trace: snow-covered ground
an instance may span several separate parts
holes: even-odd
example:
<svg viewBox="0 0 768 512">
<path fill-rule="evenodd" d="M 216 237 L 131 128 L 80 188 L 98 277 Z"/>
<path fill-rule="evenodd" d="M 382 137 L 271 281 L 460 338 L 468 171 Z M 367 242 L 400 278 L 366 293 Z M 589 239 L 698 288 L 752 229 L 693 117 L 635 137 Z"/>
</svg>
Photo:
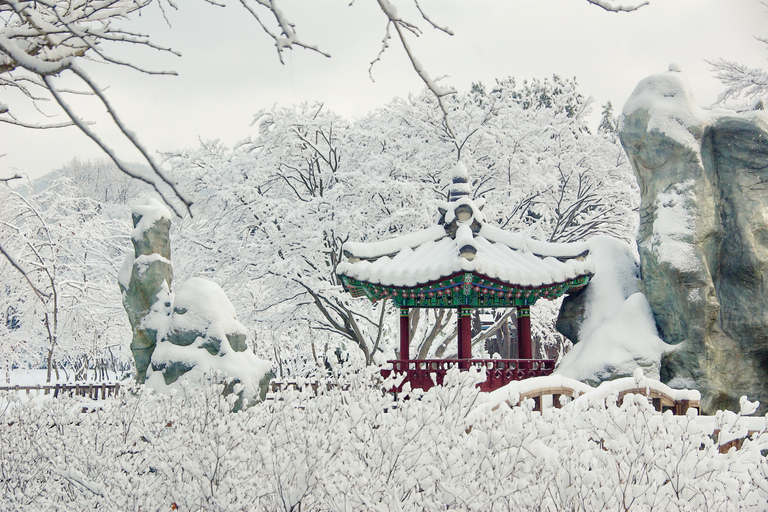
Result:
<svg viewBox="0 0 768 512">
<path fill-rule="evenodd" d="M 490 395 L 478 393 L 472 372 L 450 372 L 443 387 L 396 398 L 381 392 L 368 369 L 330 379 L 340 385 L 316 395 L 287 389 L 272 400 L 238 413 L 229 412 L 234 400 L 224 398 L 219 387 L 182 387 L 169 395 L 137 387 L 117 400 L 105 400 L 84 414 L 78 400 L 39 398 L 27 401 L 0 394 L 3 423 L 0 457 L 2 510 L 300 510 L 478 510 L 596 511 L 601 510 L 768 510 L 768 460 L 761 453 L 768 448 L 768 433 L 758 432 L 740 446 L 720 454 L 718 430 L 733 438 L 748 435 L 737 413 L 720 414 L 703 423 L 692 409 L 685 417 L 656 413 L 643 396 L 628 395 L 620 407 L 610 400 L 574 400 L 560 409 L 533 410 L 533 400 L 518 406 L 485 407 Z M 755 405 L 744 401 L 745 414 Z"/>
</svg>

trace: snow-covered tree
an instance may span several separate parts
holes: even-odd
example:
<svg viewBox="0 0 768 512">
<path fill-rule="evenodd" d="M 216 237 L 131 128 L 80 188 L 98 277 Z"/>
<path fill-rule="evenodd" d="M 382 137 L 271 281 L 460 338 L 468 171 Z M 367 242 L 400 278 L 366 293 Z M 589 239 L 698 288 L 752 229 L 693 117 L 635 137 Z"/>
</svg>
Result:
<svg viewBox="0 0 768 512">
<path fill-rule="evenodd" d="M 401 99 L 352 123 L 316 105 L 274 109 L 257 114 L 253 138 L 231 151 L 212 143 L 170 158 L 182 183 L 194 191 L 193 217 L 180 221 L 175 251 L 176 274 L 204 275 L 220 283 L 249 323 L 258 327 L 257 338 L 276 342 L 273 351 L 288 355 L 301 343 L 307 364 L 318 366 L 327 346 L 357 347 L 368 363 L 393 352 L 395 328 L 391 311 L 344 294 L 335 274 L 344 240 L 373 241 L 422 229 L 436 221 L 436 199 L 445 199 L 450 171 L 459 159 L 470 169 L 474 199 L 485 200 L 485 215 L 502 228 L 522 231 L 543 240 L 572 241 L 607 233 L 632 239 L 637 195 L 631 172 L 615 139 L 590 133 L 585 124 L 588 102 L 577 92 L 575 82 L 556 79 L 516 86 L 512 80 L 500 81 L 490 94 L 477 87 L 471 92 L 445 98 L 453 119 L 453 132 L 445 126 L 438 102 L 428 93 Z M 450 357 L 456 350 L 454 315 L 449 311 L 424 310 L 412 315 L 412 337 L 419 357 Z M 552 325 L 557 308 L 543 303 L 535 312 L 545 314 L 534 334 L 546 344 L 558 344 Z"/>
<path fill-rule="evenodd" d="M 2 331 L 3 363 L 11 365 L 30 364 L 47 366 L 47 380 L 60 369 L 73 370 L 82 376 L 86 370 L 113 358 L 112 346 L 119 350 L 127 336 L 126 323 L 119 305 L 119 294 L 115 289 L 118 261 L 127 243 L 127 219 L 112 217 L 100 204 L 79 195 L 67 179 L 62 178 L 41 193 L 24 196 L 8 187 L 0 187 L 0 242 L 17 256 L 12 259 L 0 259 L 0 269 L 4 291 L 0 296 L 0 307 L 7 315 L 5 325 L 14 327 Z M 19 267 L 27 270 L 23 273 L 17 271 Z"/>
<path fill-rule="evenodd" d="M 121 172 L 113 162 L 106 158 L 91 160 L 86 160 L 75 158 L 53 174 L 55 176 L 65 176 L 78 191 L 78 193 L 95 201 L 104 206 L 109 205 L 118 205 L 129 206 L 133 204 L 142 196 L 150 193 L 151 187 L 140 181 L 136 180 Z"/>
<path fill-rule="evenodd" d="M 598 126 L 598 131 L 609 135 L 610 136 L 615 136 L 618 131 L 618 118 L 614 113 L 612 102 L 608 101 L 605 105 L 602 106 L 601 120 Z"/>
<path fill-rule="evenodd" d="M 131 29 L 131 20 L 155 7 L 169 20 L 168 12 L 179 8 L 175 2 L 162 0 L 1 0 L 0 5 L 0 87 L 9 94 L 0 105 L 0 121 L 27 128 L 58 128 L 74 125 L 101 147 L 123 172 L 150 183 L 166 199 L 174 198 L 188 205 L 188 199 L 175 188 L 175 183 L 155 161 L 151 153 L 123 122 L 119 114 L 112 106 L 103 88 L 96 83 L 83 65 L 87 61 L 126 67 L 148 74 L 173 74 L 173 71 L 151 71 L 137 61 L 127 60 L 119 55 L 122 47 L 141 47 L 160 52 L 177 53 L 168 46 L 157 43 L 150 34 L 139 33 Z M 376 0 L 386 22 L 380 53 L 373 62 L 377 62 L 389 46 L 393 31 L 403 48 L 414 70 L 437 99 L 448 123 L 448 112 L 442 100 L 454 90 L 438 86 L 419 62 L 408 38 L 423 35 L 419 22 L 403 16 L 404 9 L 398 7 L 410 6 L 411 1 Z M 298 37 L 295 24 L 290 21 L 277 0 L 241 0 L 240 4 L 255 19 L 256 25 L 273 40 L 281 63 L 285 51 L 296 47 L 314 51 L 324 56 L 328 54 Z M 115 126 L 127 142 L 140 153 L 143 160 L 149 167 L 149 172 L 133 169 L 91 124 L 81 116 L 70 100 L 73 94 L 86 94 L 95 97 L 111 116 Z M 615 4 L 607 0 L 586 0 L 608 11 L 632 11 L 648 2 L 638 2 L 628 5 Z M 439 24 L 414 0 L 412 5 L 428 26 L 448 34 L 453 32 Z M 23 105 L 31 102 L 41 115 L 29 117 Z M 64 114 L 67 120 L 50 122 L 47 117 L 58 112 Z M 43 107 L 49 100 L 60 108 L 56 112 Z M 211 0 L 202 0 L 217 5 L 225 5 Z M 172 192 L 168 192 L 165 186 L 171 186 Z"/>
<path fill-rule="evenodd" d="M 747 108 L 765 108 L 764 103 L 768 96 L 768 73 L 765 69 L 752 67 L 727 59 L 720 58 L 715 60 L 708 61 L 711 70 L 726 88 L 719 94 L 715 104 L 725 105 L 729 102 L 740 103 L 739 107 L 744 107 L 745 102 Z M 768 37 L 757 37 L 757 39 L 768 46 Z"/>
<path fill-rule="evenodd" d="M 615 138 L 588 131 L 585 121 L 589 105 L 572 81 L 556 78 L 516 84 L 513 79 L 501 80 L 488 92 L 480 83 L 469 92 L 445 98 L 454 119 L 453 132 L 447 129 L 438 103 L 428 92 L 395 101 L 353 123 L 326 110 L 321 103 L 258 112 L 252 137 L 231 150 L 213 142 L 168 157 L 168 163 L 193 198 L 192 215 L 176 220 L 172 233 L 175 279 L 206 277 L 218 283 L 230 297 L 261 357 L 275 359 L 283 377 L 310 374 L 357 352 L 368 363 L 393 357 L 396 340 L 394 313 L 386 304 L 355 300 L 343 291 L 335 273 L 343 242 L 380 240 L 425 228 L 437 219 L 435 200 L 445 199 L 450 171 L 460 159 L 470 170 L 473 199 L 485 202 L 484 213 L 491 223 L 545 240 L 572 241 L 607 232 L 629 240 L 633 237 L 637 194 L 629 166 Z M 6 214 L 35 210 L 53 231 L 61 254 L 67 254 L 66 270 L 80 276 L 98 253 L 104 272 L 87 277 L 90 285 L 107 291 L 102 301 L 124 321 L 114 286 L 107 283 L 120 256 L 107 263 L 108 247 L 123 244 L 129 230 L 126 204 L 137 193 L 104 162 L 73 162 L 60 172 L 63 181 L 16 198 L 28 202 L 27 210 L 7 204 Z M 450 357 L 456 353 L 455 316 L 452 311 L 414 311 L 411 327 L 415 353 L 420 357 Z M 65 352 L 69 342 L 54 345 L 65 368 L 91 366 L 104 340 L 104 319 L 116 318 L 99 309 L 80 305 L 97 300 L 72 288 L 65 331 L 76 325 L 81 332 L 91 329 L 84 315 L 94 316 L 93 349 Z M 32 289 L 23 290 L 24 276 L 8 259 L 2 283 L 14 283 L 5 293 L 5 336 L 19 336 L 41 322 L 16 323 L 40 312 L 48 298 L 35 302 Z M 562 344 L 552 327 L 558 306 L 542 300 L 534 310 L 534 337 L 550 348 Z M 25 254 L 23 233 L 30 226 L 2 217 L 13 228 L 2 240 L 16 254 Z M 65 273 L 61 261 L 48 254 L 43 258 L 71 283 L 85 281 Z M 39 277 L 38 264 L 26 257 L 12 260 Z M 21 359 L 38 361 L 45 348 L 38 347 Z M 72 209 L 91 213 L 86 223 L 81 214 L 61 214 Z M 503 333 L 510 318 L 499 316 L 497 326 Z M 484 338 L 481 334 L 474 345 L 481 355 Z"/>
<path fill-rule="evenodd" d="M 132 47 L 176 54 L 169 46 L 157 43 L 150 35 L 136 32 L 130 28 L 130 21 L 155 6 L 168 21 L 168 11 L 179 8 L 175 2 L 162 0 L 0 0 L 0 87 L 6 94 L 0 104 L 0 122 L 33 129 L 75 126 L 103 150 L 123 173 L 149 183 L 179 215 L 189 207 L 190 200 L 177 186 L 176 182 L 156 160 L 153 153 L 125 123 L 110 101 L 104 87 L 98 85 L 87 70 L 86 62 L 125 67 L 147 74 L 174 74 L 170 71 L 152 71 L 137 61 L 121 58 L 121 48 Z M 437 101 L 446 131 L 453 134 L 452 122 L 446 100 L 455 90 L 437 84 L 418 60 L 410 40 L 423 34 L 420 23 L 447 34 L 452 32 L 438 23 L 414 0 L 413 6 L 421 19 L 402 15 L 402 6 L 391 0 L 376 0 L 386 22 L 381 50 L 370 66 L 375 64 L 389 47 L 393 31 L 406 53 L 410 64 Z M 275 0 L 241 0 L 241 4 L 264 32 L 272 38 L 281 61 L 285 50 L 302 47 L 329 57 L 325 52 L 299 38 L 295 27 Z M 144 166 L 135 166 L 107 141 L 103 131 L 81 115 L 72 98 L 79 95 L 91 97 L 111 118 L 113 125 L 131 150 L 139 155 Z M 644 1 L 626 5 L 613 3 L 608 0 L 585 0 L 607 11 L 632 11 L 648 3 Z M 4 257 L 13 258 L 9 250 L 0 246 Z M 50 121 L 51 117 L 63 114 L 65 120 Z M 14 266 L 19 273 L 28 271 L 20 266 Z M 212 0 L 203 0 L 216 5 L 224 5 Z M 403 0 L 402 4 L 412 5 L 410 0 Z M 0 177 L 4 181 L 15 177 Z"/>
<path fill-rule="evenodd" d="M 397 191 L 384 168 L 373 175 L 353 164 L 345 165 L 350 138 L 349 124 L 334 114 L 323 110 L 322 105 L 305 105 L 290 109 L 277 109 L 257 115 L 258 136 L 230 153 L 212 145 L 172 158 L 181 178 L 195 190 L 194 219 L 184 219 L 179 225 L 177 254 L 206 254 L 175 263 L 176 275 L 199 273 L 218 281 L 231 296 L 240 298 L 250 319 L 261 329 L 258 338 L 274 339 L 276 352 L 291 338 L 310 340 L 322 333 L 332 333 L 337 340 L 328 346 L 332 353 L 338 346 L 338 339 L 347 346 L 342 352 L 357 346 L 368 364 L 381 351 L 387 325 L 384 321 L 385 309 L 353 301 L 342 290 L 334 269 L 341 259 L 341 245 L 349 235 L 347 227 L 354 225 L 380 235 L 388 233 L 393 223 L 384 220 L 386 210 L 400 203 L 410 205 L 405 210 L 410 212 L 417 201 L 416 188 L 405 182 Z M 303 345 L 303 351 L 311 365 L 322 365 L 328 339 L 318 347 Z M 315 334 L 305 332 L 308 325 L 314 326 Z M 393 196 L 402 196 L 399 201 L 387 201 Z M 409 216 L 402 216 L 409 222 L 418 221 Z"/>
</svg>

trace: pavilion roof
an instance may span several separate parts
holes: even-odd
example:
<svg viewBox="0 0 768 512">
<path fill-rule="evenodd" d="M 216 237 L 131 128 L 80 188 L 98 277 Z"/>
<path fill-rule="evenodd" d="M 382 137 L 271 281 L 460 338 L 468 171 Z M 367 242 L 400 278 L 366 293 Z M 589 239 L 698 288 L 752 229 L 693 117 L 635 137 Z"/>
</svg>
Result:
<svg viewBox="0 0 768 512">
<path fill-rule="evenodd" d="M 343 249 L 348 261 L 340 263 L 337 269 L 338 274 L 359 281 L 390 287 L 411 288 L 443 279 L 461 272 L 471 272 L 519 288 L 535 288 L 567 282 L 577 278 L 594 275 L 594 264 L 587 259 L 589 248 L 587 243 L 550 243 L 534 240 L 516 233 L 508 232 L 487 224 L 479 207 L 467 196 L 448 203 L 441 203 L 440 210 L 442 216 L 438 224 L 424 230 L 383 241 L 368 243 L 345 243 Z"/>
</svg>

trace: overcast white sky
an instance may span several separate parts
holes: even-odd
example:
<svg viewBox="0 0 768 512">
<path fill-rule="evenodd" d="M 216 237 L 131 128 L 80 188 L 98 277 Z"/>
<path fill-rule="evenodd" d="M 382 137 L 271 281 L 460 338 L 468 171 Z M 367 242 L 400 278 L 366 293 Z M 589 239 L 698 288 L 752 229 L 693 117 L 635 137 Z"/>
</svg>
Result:
<svg viewBox="0 0 768 512">
<path fill-rule="evenodd" d="M 199 1 L 183 1 L 181 10 L 170 15 L 171 28 L 146 13 L 140 20 L 141 31 L 152 33 L 155 41 L 182 52 L 182 58 L 139 52 L 129 57 L 154 69 L 174 69 L 180 76 L 148 76 L 129 70 L 95 66 L 91 72 L 124 117 L 126 123 L 151 150 L 165 151 L 196 146 L 199 140 L 220 139 L 229 146 L 251 134 L 251 116 L 261 108 L 319 100 L 336 113 L 354 118 L 424 87 L 396 41 L 373 70 L 374 83 L 368 75 L 369 62 L 378 54 L 386 23 L 373 0 L 310 0 L 283 0 L 283 11 L 296 25 L 299 37 L 331 54 L 331 59 L 300 49 L 287 52 L 285 65 L 280 64 L 271 41 L 241 7 L 218 8 Z M 413 43 L 420 60 L 433 77 L 447 76 L 445 83 L 465 92 L 473 81 L 492 85 L 496 79 L 512 76 L 519 80 L 559 75 L 577 79 L 582 93 L 595 98 L 595 110 L 610 99 L 618 111 L 641 78 L 666 70 L 670 62 L 679 64 L 691 83 L 700 105 L 712 104 L 722 86 L 712 76 L 704 59 L 726 58 L 757 67 L 765 67 L 768 49 L 753 36 L 768 36 L 768 8 L 759 0 L 650 0 L 650 5 L 632 13 L 608 13 L 582 0 L 421 0 L 422 7 L 435 21 L 455 31 L 452 37 L 430 28 L 416 13 L 412 15 L 425 34 Z M 75 128 L 38 131 L 0 125 L 0 177 L 17 172 L 37 177 L 77 157 L 103 157 L 98 148 Z M 101 130 L 108 130 L 108 122 L 95 111 L 85 111 Z M 402 0 L 401 14 L 407 15 L 410 0 Z M 129 153 L 122 154 L 127 161 L 139 159 Z"/>
</svg>

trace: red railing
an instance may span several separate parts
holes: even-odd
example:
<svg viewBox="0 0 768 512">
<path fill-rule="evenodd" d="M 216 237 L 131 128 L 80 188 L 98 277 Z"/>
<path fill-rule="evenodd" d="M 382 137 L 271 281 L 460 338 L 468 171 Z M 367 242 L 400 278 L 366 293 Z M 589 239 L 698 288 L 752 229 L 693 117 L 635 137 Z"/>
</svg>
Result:
<svg viewBox="0 0 768 512">
<path fill-rule="evenodd" d="M 555 360 L 551 359 L 530 360 L 526 359 L 473 359 L 469 360 L 449 359 L 426 359 L 424 360 L 393 360 L 388 362 L 392 364 L 392 370 L 382 370 L 382 376 L 386 378 L 393 373 L 406 373 L 405 378 L 400 385 L 389 390 L 395 392 L 400 392 L 404 383 L 409 382 L 412 388 L 427 390 L 436 385 L 442 385 L 445 375 L 450 368 L 457 367 L 464 369 L 471 367 L 484 369 L 486 374 L 486 380 L 478 385 L 481 391 L 492 391 L 512 382 L 534 377 L 550 375 L 554 369 Z"/>
</svg>

